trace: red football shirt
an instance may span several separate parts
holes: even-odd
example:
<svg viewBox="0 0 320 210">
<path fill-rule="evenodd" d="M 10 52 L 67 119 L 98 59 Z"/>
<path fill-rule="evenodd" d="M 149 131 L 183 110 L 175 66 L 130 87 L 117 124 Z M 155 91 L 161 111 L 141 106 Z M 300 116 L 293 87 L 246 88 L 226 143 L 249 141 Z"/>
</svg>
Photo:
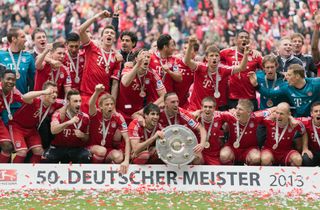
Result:
<svg viewBox="0 0 320 210">
<path fill-rule="evenodd" d="M 152 137 L 158 130 L 162 130 L 163 129 L 161 125 L 158 123 L 155 129 L 150 130 L 146 129 L 140 125 L 137 119 L 134 119 L 129 125 L 128 129 L 128 133 L 130 140 L 139 140 L 139 142 L 143 142 Z M 154 143 L 153 142 L 152 146 L 155 146 L 155 140 Z M 145 137 L 144 130 L 146 130 L 146 135 Z"/>
<path fill-rule="evenodd" d="M 122 115 L 121 114 L 116 112 L 112 114 L 111 118 L 109 119 L 104 119 L 104 123 L 103 120 L 103 115 L 101 111 L 99 110 L 98 109 L 96 114 L 92 116 L 90 116 L 90 130 L 89 128 L 90 137 L 88 145 L 90 146 L 93 145 L 98 145 L 104 146 L 107 148 L 113 148 L 112 141 L 115 133 L 118 128 L 123 134 L 123 132 L 127 132 L 127 125 Z M 103 122 L 105 126 L 105 131 L 107 134 L 105 140 L 105 144 L 103 145 L 103 126 Z"/>
<path fill-rule="evenodd" d="M 315 126 L 315 130 L 313 130 L 312 119 L 311 117 L 305 117 L 303 118 L 297 118 L 304 124 L 308 137 L 308 149 L 314 152 L 320 151 L 320 146 L 315 136 L 315 132 L 316 131 L 318 135 L 320 138 L 320 127 Z"/>
<path fill-rule="evenodd" d="M 43 84 L 47 81 L 49 80 L 54 82 L 57 84 L 58 92 L 58 98 L 64 98 L 65 94 L 64 91 L 64 87 L 68 87 L 71 86 L 71 81 L 70 76 L 67 71 L 63 66 L 58 69 L 53 69 L 50 64 L 46 63 L 41 71 L 37 69 L 35 77 L 35 82 L 34 89 L 35 91 L 42 90 L 43 90 Z"/>
<path fill-rule="evenodd" d="M 119 94 L 117 100 L 117 109 L 125 118 L 129 123 L 131 120 L 131 115 L 137 111 L 141 109 L 150 102 L 153 102 L 159 98 L 157 91 L 164 89 L 164 86 L 161 80 L 157 74 L 150 69 L 145 75 L 141 77 L 137 76 L 134 79 L 128 87 L 125 87 L 120 81 L 120 87 Z M 144 86 L 144 91 L 146 94 L 146 98 L 139 95 L 141 91 L 141 86 Z M 127 68 L 122 71 L 122 75 L 127 73 L 133 70 Z"/>
<path fill-rule="evenodd" d="M 22 96 L 22 95 L 19 90 L 15 87 L 14 87 L 12 91 L 5 96 L 7 102 L 10 108 L 10 104 L 17 102 L 22 103 L 23 103 Z M 2 95 L 2 86 L 0 82 L 0 112 L 3 112 L 1 111 L 6 110 L 4 99 Z"/>
<path fill-rule="evenodd" d="M 50 108 L 48 112 L 47 116 L 51 115 L 56 110 L 62 107 L 65 101 L 61 99 L 57 99 L 55 103 L 48 107 L 45 107 L 42 103 L 42 113 L 40 113 L 41 101 L 40 96 L 39 98 L 35 98 L 31 104 L 23 104 L 23 106 L 14 114 L 13 121 L 18 124 L 22 127 L 27 129 L 38 128 L 35 126 L 38 126 L 41 120 L 44 116 L 48 109 L 49 108 Z M 41 116 L 38 115 L 42 114 L 41 115 Z"/>
<path fill-rule="evenodd" d="M 167 64 L 170 70 L 170 71 L 177 72 L 179 71 L 178 64 L 178 62 L 179 58 L 174 58 L 176 57 L 171 56 L 167 58 L 160 58 L 160 54 L 158 51 L 154 53 L 151 56 L 149 67 L 152 69 L 154 69 L 159 76 L 162 80 L 167 91 L 170 92 L 175 91 L 174 89 L 174 85 L 176 82 L 172 79 L 170 75 L 166 74 L 162 69 L 162 65 L 163 65 Z"/>
<path fill-rule="evenodd" d="M 181 81 L 183 82 L 175 82 L 174 85 L 174 89 L 177 94 L 179 99 L 179 103 L 181 107 L 187 107 L 188 103 L 189 91 L 191 85 L 193 84 L 194 80 L 194 71 L 191 70 L 182 60 L 183 59 L 178 59 L 177 62 L 178 67 L 180 72 L 181 72 L 183 80 Z"/>
<path fill-rule="evenodd" d="M 77 57 L 71 57 L 73 62 L 74 63 L 70 62 L 70 60 L 68 55 L 67 53 L 69 52 L 66 52 L 65 58 L 63 63 L 67 68 L 68 71 L 71 78 L 72 88 L 75 89 L 80 90 L 80 87 L 82 79 L 83 71 L 85 64 L 85 52 L 80 50 Z M 80 80 L 78 81 L 77 82 L 76 75 L 76 70 L 74 70 L 78 68 L 78 76 Z"/>
<path fill-rule="evenodd" d="M 105 87 L 105 91 L 109 93 L 111 92 L 110 85 L 110 80 L 113 79 L 119 80 L 119 71 L 121 66 L 121 62 L 116 61 L 115 56 L 116 52 L 112 50 L 111 54 L 101 49 L 97 46 L 91 41 L 86 45 L 84 45 L 85 53 L 85 66 L 83 72 L 82 80 L 81 84 L 80 89 L 82 93 L 90 96 L 94 93 L 96 84 L 103 84 Z M 106 69 L 106 64 L 110 59 L 109 68 Z M 106 63 L 102 54 L 102 53 L 103 52 L 106 59 Z"/>
<path fill-rule="evenodd" d="M 67 126 L 63 131 L 59 132 L 61 133 L 56 134 L 54 140 L 50 143 L 54 146 L 63 147 L 83 147 L 88 143 L 83 141 L 75 135 L 75 130 L 79 130 L 87 134 L 89 133 L 89 117 L 87 114 L 83 113 L 78 113 L 77 116 L 79 118 L 79 122 L 76 124 Z M 52 119 L 51 124 L 60 124 L 69 121 L 70 119 L 68 115 L 61 116 L 61 112 L 57 111 L 52 115 Z"/>
<path fill-rule="evenodd" d="M 194 90 L 191 95 L 189 109 L 192 110 L 197 110 L 201 108 L 201 103 L 202 99 L 206 97 L 211 96 L 213 97 L 215 92 L 216 86 L 216 82 L 217 76 L 215 72 L 211 75 L 211 79 L 208 73 L 208 68 L 205 64 L 200 64 L 196 69 L 195 73 Z M 233 67 L 227 67 L 229 66 L 220 65 L 218 68 L 219 75 L 218 78 L 219 83 L 218 84 L 218 89 L 220 94 L 220 98 L 216 98 L 217 106 L 218 107 L 223 106 L 221 105 L 226 105 L 226 101 L 221 100 L 227 97 L 226 94 L 227 90 L 225 86 L 221 85 L 220 82 L 227 79 L 229 75 L 231 75 Z"/>
<path fill-rule="evenodd" d="M 191 114 L 188 113 L 188 111 L 183 109 L 179 107 L 179 110 L 176 116 L 169 117 L 169 119 L 168 120 L 164 110 L 165 109 L 161 109 L 160 112 L 160 114 L 159 123 L 163 126 L 165 127 L 171 125 L 177 124 L 186 126 L 194 131 L 199 125 L 199 122 L 195 121 L 191 115 Z"/>
<path fill-rule="evenodd" d="M 278 133 L 279 131 L 278 137 L 280 140 L 276 149 L 273 149 L 273 147 L 276 143 L 276 137 L 275 139 L 276 129 L 276 122 L 270 120 L 264 119 L 263 123 L 266 127 L 267 134 L 266 139 L 264 146 L 264 148 L 267 148 L 276 151 L 286 151 L 294 149 L 293 146 L 293 142 L 296 132 L 300 132 L 298 133 L 303 134 L 305 133 L 305 128 L 303 124 L 304 123 L 299 123 L 298 125 L 293 128 L 289 125 L 285 131 L 284 129 L 286 128 L 279 127 Z"/>
<path fill-rule="evenodd" d="M 255 93 L 255 89 L 251 84 L 247 75 L 247 73 L 251 71 L 255 71 L 259 69 L 262 69 L 262 58 L 261 56 L 253 58 L 252 52 L 250 55 L 249 53 L 248 60 L 246 70 L 236 74 L 230 76 L 229 79 L 229 95 L 230 99 L 255 99 L 256 97 Z M 225 65 L 232 66 L 238 65 L 242 62 L 243 54 L 237 51 L 236 48 L 229 48 L 221 51 L 220 54 L 221 63 Z"/>
</svg>

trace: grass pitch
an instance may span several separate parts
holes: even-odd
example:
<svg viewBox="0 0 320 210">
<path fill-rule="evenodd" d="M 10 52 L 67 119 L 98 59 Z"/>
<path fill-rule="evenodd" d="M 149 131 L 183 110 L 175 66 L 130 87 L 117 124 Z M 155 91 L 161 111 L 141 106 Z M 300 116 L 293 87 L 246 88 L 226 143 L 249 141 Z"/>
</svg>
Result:
<svg viewBox="0 0 320 210">
<path fill-rule="evenodd" d="M 161 192 L 138 190 L 132 191 L 127 190 L 118 191 L 110 190 L 106 191 L 92 190 L 75 191 L 45 190 L 2 191 L 0 194 L 0 209 L 92 209 L 154 209 L 245 209 L 320 209 L 320 194 L 302 194 L 299 192 L 294 192 L 283 194 L 272 192 L 236 192 L 232 193 L 210 192 Z"/>
</svg>

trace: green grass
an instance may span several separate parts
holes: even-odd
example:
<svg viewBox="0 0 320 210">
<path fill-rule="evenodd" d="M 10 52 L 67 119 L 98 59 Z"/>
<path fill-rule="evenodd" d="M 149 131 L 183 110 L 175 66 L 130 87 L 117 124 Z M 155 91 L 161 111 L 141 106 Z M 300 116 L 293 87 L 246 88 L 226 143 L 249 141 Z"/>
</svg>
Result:
<svg viewBox="0 0 320 210">
<path fill-rule="evenodd" d="M 141 210 L 160 209 L 320 209 L 320 194 L 310 194 L 302 195 L 298 192 L 284 194 L 280 194 L 271 192 L 252 192 L 248 193 L 244 192 L 225 193 L 211 192 L 148 192 L 140 190 L 132 191 L 99 191 L 95 190 L 75 191 L 65 191 L 27 190 L 22 191 L 14 191 L 0 192 L 0 209 L 70 209 L 137 209 Z"/>
</svg>

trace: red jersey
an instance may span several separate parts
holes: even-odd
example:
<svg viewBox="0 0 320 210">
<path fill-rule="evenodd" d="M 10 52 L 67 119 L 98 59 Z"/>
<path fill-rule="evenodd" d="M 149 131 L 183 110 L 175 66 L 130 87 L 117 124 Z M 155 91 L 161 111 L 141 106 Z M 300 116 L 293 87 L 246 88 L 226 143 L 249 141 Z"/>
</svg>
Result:
<svg viewBox="0 0 320 210">
<path fill-rule="evenodd" d="M 82 80 L 80 88 L 81 92 L 90 96 L 94 93 L 96 84 L 103 84 L 105 87 L 105 91 L 109 93 L 111 92 L 110 85 L 110 80 L 112 79 L 119 80 L 119 75 L 120 70 L 121 62 L 116 61 L 115 56 L 116 52 L 112 50 L 111 53 L 105 51 L 101 48 L 97 47 L 91 40 L 87 45 L 84 45 L 85 53 L 85 66 L 83 72 Z"/>
<path fill-rule="evenodd" d="M 154 71 L 150 70 L 144 76 L 140 77 L 137 75 L 128 87 L 125 87 L 120 81 L 120 89 L 119 94 L 117 98 L 117 110 L 124 116 L 127 121 L 131 121 L 131 115 L 142 108 L 149 103 L 156 101 L 159 97 L 157 92 L 165 88 L 161 80 L 157 74 Z M 141 86 L 144 86 L 144 93 L 146 93 L 145 97 L 140 96 L 141 90 Z M 127 68 L 122 71 L 122 75 L 127 73 L 133 70 Z"/>
<path fill-rule="evenodd" d="M 63 65 L 64 64 L 66 66 L 70 76 L 71 80 L 71 87 L 74 89 L 80 90 L 80 86 L 81 84 L 83 71 L 85 63 L 85 53 L 81 49 L 76 57 L 73 57 L 69 56 L 67 51 L 66 53 Z M 70 57 L 71 57 L 72 61 L 71 63 L 70 61 Z M 77 80 L 77 76 L 78 74 L 78 78 Z"/>
<path fill-rule="evenodd" d="M 263 123 L 266 127 L 267 134 L 265 143 L 263 148 L 267 148 L 276 151 L 286 151 L 294 149 L 293 146 L 293 142 L 295 134 L 296 136 L 296 131 L 303 135 L 305 133 L 305 129 L 304 124 L 300 123 L 296 126 L 293 129 L 289 124 L 288 126 L 283 128 L 279 126 L 278 135 L 279 140 L 277 148 L 273 148 L 276 143 L 276 122 L 270 120 L 264 119 Z"/>
<path fill-rule="evenodd" d="M 164 109 L 162 109 L 160 110 L 160 114 L 159 123 L 164 127 L 171 125 L 177 124 L 186 126 L 194 131 L 199 125 L 199 122 L 195 121 L 191 115 L 191 114 L 188 113 L 188 111 L 183 109 L 179 107 L 179 110 L 176 116 L 168 117 L 168 119 Z"/>
<path fill-rule="evenodd" d="M 90 130 L 89 128 L 90 137 L 88 145 L 90 146 L 95 145 L 99 145 L 104 146 L 107 148 L 113 148 L 112 142 L 114 134 L 118 128 L 122 133 L 127 132 L 127 125 L 123 117 L 120 113 L 114 112 L 111 117 L 110 119 L 104 119 L 104 123 L 103 120 L 103 115 L 101 111 L 99 110 L 98 109 L 96 114 L 92 116 L 90 116 Z M 103 139 L 103 136 L 105 132 L 105 139 Z"/>
<path fill-rule="evenodd" d="M 61 147 L 83 147 L 88 143 L 75 136 L 74 130 L 79 130 L 87 134 L 89 133 L 89 117 L 87 114 L 83 113 L 78 113 L 77 116 L 79 118 L 79 122 L 76 124 L 70 125 L 64 129 L 64 130 L 57 134 L 56 134 L 54 139 L 51 143 L 51 145 Z M 56 111 L 52 116 L 52 119 L 51 124 L 61 124 L 70 120 L 69 115 L 61 115 L 60 111 Z"/>
<path fill-rule="evenodd" d="M 301 118 L 297 118 L 304 124 L 308 137 L 308 149 L 314 152 L 316 152 L 320 151 L 320 138 L 318 143 L 317 138 L 315 134 L 316 131 L 318 135 L 318 139 L 320 136 L 320 127 L 314 126 L 314 130 L 313 128 L 313 124 L 312 119 L 311 117 L 305 117 Z"/>
<path fill-rule="evenodd" d="M 174 89 L 179 99 L 179 103 L 181 107 L 187 107 L 188 103 L 189 93 L 190 86 L 193 84 L 194 80 L 194 71 L 193 71 L 185 64 L 184 63 L 182 59 L 178 59 L 177 61 L 177 65 L 182 75 L 182 79 L 183 78 L 182 82 L 175 82 L 174 85 Z"/>
<path fill-rule="evenodd" d="M 11 106 L 9 105 L 16 102 L 23 103 L 22 96 L 22 95 L 19 90 L 15 87 L 14 87 L 12 91 L 5 96 L 7 102 L 9 107 Z M 6 108 L 3 95 L 2 86 L 0 82 L 0 113 L 4 110 L 6 110 Z"/>
<path fill-rule="evenodd" d="M 251 114 L 250 118 L 247 123 L 243 125 L 243 124 L 239 123 L 236 117 L 227 112 L 223 112 L 221 113 L 221 117 L 223 121 L 228 123 L 229 127 L 229 136 L 230 134 L 228 141 L 227 140 L 226 145 L 232 147 L 236 149 L 247 149 L 253 147 L 257 147 L 258 143 L 256 135 L 257 128 L 258 126 L 269 113 L 268 111 L 258 111 Z M 240 139 L 239 148 L 235 148 L 233 144 L 236 142 L 238 135 Z"/>
<path fill-rule="evenodd" d="M 130 140 L 139 140 L 139 142 L 143 142 L 152 137 L 158 130 L 162 130 L 163 129 L 161 125 L 158 123 L 156 127 L 154 129 L 150 130 L 147 129 L 141 126 L 137 119 L 134 119 L 129 125 L 128 129 L 128 133 Z M 155 142 L 156 142 L 155 140 L 154 143 L 153 142 L 152 146 L 155 146 Z M 144 129 L 147 132 L 145 133 L 144 134 Z M 146 137 L 145 135 L 146 133 Z"/>
<path fill-rule="evenodd" d="M 257 57 L 253 57 L 252 53 L 248 55 L 248 60 L 246 70 L 236 74 L 230 76 L 229 79 L 229 98 L 232 99 L 255 99 L 256 97 L 255 93 L 255 89 L 251 84 L 247 75 L 247 73 L 251 71 L 255 71 L 258 69 L 262 69 L 262 58 L 261 56 Z M 220 54 L 221 63 L 225 65 L 232 66 L 236 66 L 240 65 L 241 62 L 243 57 L 243 54 L 239 52 L 236 48 L 229 48 L 221 51 Z"/>
<path fill-rule="evenodd" d="M 29 129 L 36 128 L 43 119 L 47 116 L 51 115 L 56 110 L 60 108 L 64 105 L 64 100 L 60 99 L 57 99 L 56 102 L 47 107 L 43 104 L 41 98 L 39 97 L 32 100 L 34 101 L 30 104 L 23 104 L 23 106 L 19 109 L 17 111 L 14 115 L 13 120 L 15 123 L 20 125 L 21 127 Z M 41 108 L 42 105 L 42 110 Z"/>
<path fill-rule="evenodd" d="M 171 77 L 171 76 L 166 73 L 162 70 L 162 65 L 163 65 L 167 64 L 170 70 L 171 71 L 175 72 L 179 72 L 178 64 L 177 64 L 179 59 L 172 56 L 163 59 L 160 57 L 160 53 L 157 51 L 151 55 L 150 63 L 149 66 L 150 68 L 155 70 L 162 80 L 167 91 L 170 92 L 175 91 L 174 88 L 174 84 L 176 83 Z"/>
<path fill-rule="evenodd" d="M 192 110 L 197 110 L 201 108 L 201 102 L 203 98 L 210 96 L 214 96 L 216 85 L 217 77 L 218 79 L 218 88 L 220 95 L 217 99 L 216 97 L 217 107 L 223 106 L 221 105 L 226 105 L 226 101 L 220 100 L 222 99 L 226 99 L 227 97 L 227 88 L 224 86 L 220 86 L 220 81 L 225 80 L 232 74 L 233 68 L 228 66 L 221 65 L 217 68 L 219 73 L 217 76 L 216 72 L 212 73 L 210 78 L 208 72 L 208 68 L 205 64 L 201 64 L 196 68 L 195 73 L 194 90 L 191 95 L 189 109 Z"/>
<path fill-rule="evenodd" d="M 210 143 L 210 147 L 203 150 L 202 153 L 205 156 L 215 156 L 220 152 L 221 146 L 220 136 L 222 133 L 221 128 L 224 122 L 223 121 L 221 117 L 221 112 L 217 111 L 215 111 L 213 121 L 205 121 L 201 116 L 199 120 L 206 130 L 207 132 L 207 138 L 209 138 L 208 141 Z M 210 126 L 212 128 L 209 130 Z"/>
<path fill-rule="evenodd" d="M 36 91 L 43 90 L 43 84 L 48 80 L 52 81 L 57 84 L 58 94 L 58 98 L 64 98 L 65 94 L 64 91 L 64 87 L 71 87 L 71 81 L 70 76 L 66 69 L 62 66 L 58 69 L 53 69 L 49 63 L 46 63 L 41 71 L 37 69 L 35 77 L 35 81 L 34 90 Z"/>
</svg>

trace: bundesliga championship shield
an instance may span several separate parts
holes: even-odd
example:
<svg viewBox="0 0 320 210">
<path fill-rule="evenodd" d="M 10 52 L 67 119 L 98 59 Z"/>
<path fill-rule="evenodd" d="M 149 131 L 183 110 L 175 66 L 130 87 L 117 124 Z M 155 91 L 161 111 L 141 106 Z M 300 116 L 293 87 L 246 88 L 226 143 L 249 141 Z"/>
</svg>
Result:
<svg viewBox="0 0 320 210">
<path fill-rule="evenodd" d="M 164 132 L 164 139 L 157 139 L 156 144 L 156 148 L 159 158 L 167 164 L 171 165 L 178 166 L 186 165 L 191 162 L 194 158 L 193 148 L 197 145 L 197 139 L 194 133 L 188 128 L 184 126 L 175 124 L 177 125 L 172 125 L 167 127 L 163 130 Z"/>
</svg>

